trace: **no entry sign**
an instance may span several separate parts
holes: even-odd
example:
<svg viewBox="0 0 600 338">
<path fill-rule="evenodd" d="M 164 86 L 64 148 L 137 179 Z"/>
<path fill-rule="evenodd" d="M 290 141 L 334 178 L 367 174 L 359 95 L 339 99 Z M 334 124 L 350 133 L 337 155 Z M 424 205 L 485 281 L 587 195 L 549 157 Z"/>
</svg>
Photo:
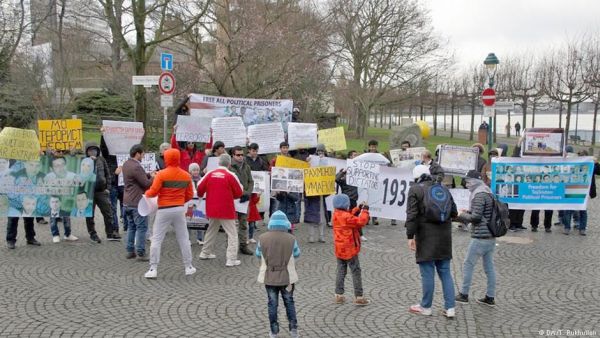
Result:
<svg viewBox="0 0 600 338">
<path fill-rule="evenodd" d="M 489 107 L 494 105 L 496 101 L 496 97 L 495 92 L 493 88 L 487 88 L 482 92 L 482 96 L 481 97 L 483 105 Z"/>
<path fill-rule="evenodd" d="M 175 79 L 172 73 L 168 72 L 163 72 L 160 76 L 158 83 L 160 92 L 165 95 L 172 95 L 175 89 Z"/>
</svg>

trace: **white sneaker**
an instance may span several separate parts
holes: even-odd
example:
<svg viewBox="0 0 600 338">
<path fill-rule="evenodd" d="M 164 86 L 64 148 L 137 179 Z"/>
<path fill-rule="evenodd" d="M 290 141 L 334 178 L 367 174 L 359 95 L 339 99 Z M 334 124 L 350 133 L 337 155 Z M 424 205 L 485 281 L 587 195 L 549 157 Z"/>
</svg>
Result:
<svg viewBox="0 0 600 338">
<path fill-rule="evenodd" d="M 54 244 L 55 243 L 59 243 L 60 241 L 60 236 L 53 236 L 52 240 Z"/>
<path fill-rule="evenodd" d="M 214 254 L 206 254 L 203 252 L 202 251 L 199 255 L 199 258 L 203 260 L 210 259 L 215 259 L 216 257 L 216 255 Z"/>
<path fill-rule="evenodd" d="M 367 238 L 364 236 L 362 236 L 360 237 L 361 241 L 367 241 Z"/>
<path fill-rule="evenodd" d="M 258 242 L 254 239 L 252 238 L 248 240 L 247 243 L 248 244 L 252 244 L 250 243 L 255 244 Z"/>
<path fill-rule="evenodd" d="M 454 318 L 455 316 L 455 308 L 449 308 L 451 309 L 443 310 L 442 312 L 445 317 L 450 318 Z"/>
<path fill-rule="evenodd" d="M 432 314 L 432 309 L 430 308 L 424 308 L 419 304 L 414 305 L 410 306 L 409 311 L 409 312 L 423 315 L 427 316 L 431 316 Z"/>
<path fill-rule="evenodd" d="M 185 274 L 186 276 L 193 275 L 198 270 L 192 266 L 188 267 L 186 267 L 185 270 Z"/>
<path fill-rule="evenodd" d="M 144 277 L 148 279 L 153 279 L 157 277 L 157 271 L 158 270 L 150 268 L 145 274 Z"/>
<path fill-rule="evenodd" d="M 197 244 L 199 245 L 203 245 L 205 243 L 203 241 L 199 240 L 197 240 Z"/>
<path fill-rule="evenodd" d="M 69 237 L 65 237 L 63 238 L 67 241 L 77 241 L 78 239 L 79 238 L 75 236 L 71 234 L 72 235 L 67 236 Z"/>
<path fill-rule="evenodd" d="M 237 266 L 241 264 L 241 261 L 236 259 L 237 260 L 227 260 L 226 265 L 226 267 L 230 267 Z"/>
</svg>

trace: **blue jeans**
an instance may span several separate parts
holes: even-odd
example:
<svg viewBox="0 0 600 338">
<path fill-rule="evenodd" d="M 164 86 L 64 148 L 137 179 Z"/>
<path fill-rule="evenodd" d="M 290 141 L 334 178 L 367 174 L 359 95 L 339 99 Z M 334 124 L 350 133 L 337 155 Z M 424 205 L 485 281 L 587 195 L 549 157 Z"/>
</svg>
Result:
<svg viewBox="0 0 600 338">
<path fill-rule="evenodd" d="M 571 221 L 572 219 L 578 223 L 576 227 L 580 230 L 586 230 L 587 224 L 587 210 L 567 210 L 563 212 L 562 223 L 565 229 L 570 230 L 571 228 Z"/>
<path fill-rule="evenodd" d="M 124 210 L 124 220 L 127 227 L 127 239 L 126 248 L 127 252 L 134 252 L 134 244 L 136 253 L 141 256 L 145 255 L 145 246 L 146 232 L 148 227 L 147 218 L 138 214 L 137 208 L 133 208 L 125 205 Z"/>
<path fill-rule="evenodd" d="M 437 270 L 438 275 L 442 283 L 443 294 L 445 303 L 444 305 L 445 309 L 455 308 L 455 297 L 454 284 L 450 269 L 450 265 L 451 259 L 446 259 L 444 260 L 427 261 L 418 263 L 420 270 L 423 296 L 420 305 L 424 308 L 431 308 L 434 293 L 435 281 L 435 271 Z"/>
<path fill-rule="evenodd" d="M 254 233 L 256 229 L 256 222 L 249 222 L 248 225 L 248 237 L 249 239 L 253 239 Z"/>
<path fill-rule="evenodd" d="M 70 217 L 68 216 L 62 216 L 61 218 L 63 223 L 64 229 L 64 236 L 67 237 L 71 234 L 71 226 Z M 50 218 L 50 228 L 52 236 L 59 236 L 59 231 L 57 223 L 57 218 L 51 217 Z"/>
<path fill-rule="evenodd" d="M 487 278 L 487 291 L 486 295 L 489 297 L 495 297 L 496 277 L 493 259 L 496 243 L 495 239 L 480 239 L 472 238 L 468 248 L 467 254 L 465 258 L 463 270 L 463 284 L 460 292 L 465 295 L 468 295 L 472 280 L 473 273 L 475 265 L 481 256 L 483 260 L 483 268 Z"/>
<path fill-rule="evenodd" d="M 288 317 L 290 331 L 297 328 L 297 321 L 294 301 L 293 297 L 294 287 L 292 284 L 292 291 L 285 290 L 287 286 L 273 286 L 265 285 L 268 298 L 268 311 L 271 333 L 275 334 L 279 334 L 279 327 L 277 314 L 278 308 L 279 294 L 280 292 L 286 309 L 287 319 Z"/>
</svg>

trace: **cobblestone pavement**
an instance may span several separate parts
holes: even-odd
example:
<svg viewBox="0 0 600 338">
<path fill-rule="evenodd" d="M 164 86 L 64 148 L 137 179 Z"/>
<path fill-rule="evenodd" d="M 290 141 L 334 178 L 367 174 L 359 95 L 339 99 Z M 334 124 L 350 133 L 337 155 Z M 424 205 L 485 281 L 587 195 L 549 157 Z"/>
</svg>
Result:
<svg viewBox="0 0 600 338">
<path fill-rule="evenodd" d="M 473 302 L 467 305 L 457 305 L 457 319 L 449 320 L 441 315 L 442 302 L 440 282 L 436 280 L 433 317 L 423 317 L 408 313 L 408 307 L 420 300 L 420 281 L 413 254 L 408 250 L 403 226 L 391 226 L 386 222 L 379 226 L 368 226 L 361 261 L 365 293 L 374 303 L 366 307 L 333 304 L 335 265 L 330 230 L 325 244 L 308 244 L 306 226 L 301 225 L 297 233 L 302 254 L 297 266 L 300 278 L 295 295 L 300 334 L 305 337 L 466 337 L 532 337 L 551 334 L 553 330 L 600 330 L 600 290 L 599 201 L 595 199 L 591 206 L 588 236 L 563 235 L 556 226 L 551 234 L 529 232 L 511 233 L 498 242 L 496 260 L 498 281 L 497 307 L 491 308 Z M 219 234 L 220 247 L 217 260 L 199 261 L 199 245 L 193 244 L 194 264 L 199 272 L 186 278 L 174 236 L 171 232 L 164 243 L 158 279 L 146 280 L 143 276 L 148 264 L 125 259 L 124 243 L 103 241 L 100 245 L 90 242 L 82 221 L 76 220 L 74 234 L 81 239 L 77 242 L 52 244 L 47 225 L 35 225 L 42 247 L 26 246 L 21 224 L 16 250 L 9 250 L 2 244 L 0 253 L 0 337 L 106 336 L 117 337 L 266 337 L 268 333 L 265 288 L 256 282 L 259 262 L 255 257 L 242 256 L 242 266 L 225 268 L 225 235 Z M 453 270 L 456 285 L 462 281 L 462 262 L 469 239 L 468 233 L 456 230 L 454 234 L 454 251 Z M 485 277 L 479 264 L 476 270 L 471 298 L 480 297 L 485 293 Z M 287 337 L 285 313 L 280 301 L 280 323 L 283 337 Z M 346 290 L 352 290 L 348 275 Z M 259 234 L 266 230 L 261 226 Z"/>
</svg>

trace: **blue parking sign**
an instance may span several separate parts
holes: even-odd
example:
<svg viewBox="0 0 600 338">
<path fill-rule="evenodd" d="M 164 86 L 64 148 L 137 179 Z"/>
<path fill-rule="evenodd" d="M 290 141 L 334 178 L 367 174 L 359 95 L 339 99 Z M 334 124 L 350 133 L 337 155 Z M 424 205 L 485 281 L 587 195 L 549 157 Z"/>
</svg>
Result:
<svg viewBox="0 0 600 338">
<path fill-rule="evenodd" d="M 161 69 L 164 71 L 172 71 L 173 69 L 173 54 L 163 53 L 161 55 Z"/>
</svg>

